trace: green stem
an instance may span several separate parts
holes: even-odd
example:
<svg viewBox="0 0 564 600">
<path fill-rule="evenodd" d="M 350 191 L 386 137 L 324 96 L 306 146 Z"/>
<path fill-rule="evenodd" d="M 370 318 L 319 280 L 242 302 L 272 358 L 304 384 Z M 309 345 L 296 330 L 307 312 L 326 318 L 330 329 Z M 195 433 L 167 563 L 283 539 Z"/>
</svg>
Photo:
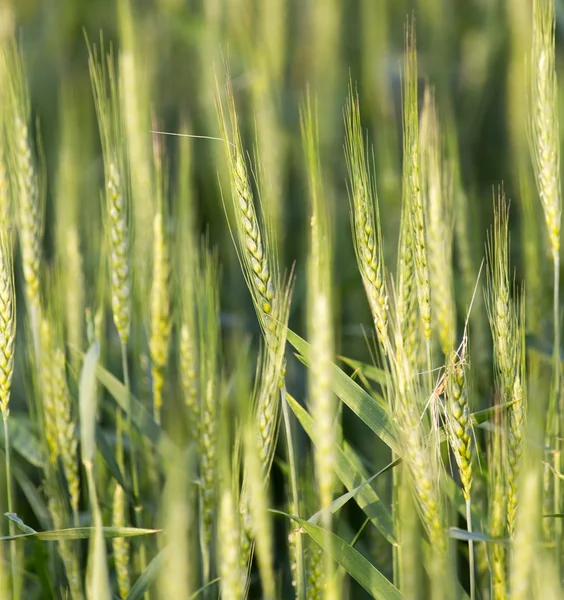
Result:
<svg viewBox="0 0 564 600">
<path fill-rule="evenodd" d="M 564 429 L 564 407 L 560 390 L 560 325 L 559 302 L 559 268 L 560 260 L 559 253 L 554 253 L 554 279 L 553 302 L 554 336 L 553 361 L 553 380 L 554 406 L 556 411 L 554 425 L 554 436 L 555 452 L 554 456 L 555 468 L 557 472 L 561 472 L 561 433 Z M 560 519 L 556 519 L 555 528 L 555 547 L 557 564 L 559 569 L 561 569 L 562 550 L 562 523 Z M 557 477 L 554 482 L 554 492 L 555 504 L 554 509 L 556 513 L 562 512 L 562 501 L 560 487 L 560 482 Z"/>
<path fill-rule="evenodd" d="M 123 446 L 123 431 L 124 427 L 123 422 L 123 412 L 120 406 L 118 404 L 116 407 L 116 460 L 119 467 L 124 477 L 125 475 L 124 451 Z"/>
<path fill-rule="evenodd" d="M 127 345 L 124 343 L 121 344 L 122 366 L 124 379 L 124 385 L 126 389 L 127 423 L 127 434 L 129 442 L 130 460 L 133 492 L 136 504 L 139 504 L 139 487 L 137 470 L 135 446 L 133 440 L 133 429 L 131 403 L 131 394 L 129 372 L 127 357 Z"/>
<path fill-rule="evenodd" d="M 286 390 L 285 384 L 281 391 L 281 399 L 287 446 L 288 458 L 293 508 L 295 515 L 300 517 L 297 472 L 292 434 L 291 422 L 286 397 Z M 305 569 L 302 537 L 299 533 L 295 536 L 297 571 L 296 575 L 297 591 L 297 596 L 298 600 L 305 600 Z"/>
<path fill-rule="evenodd" d="M 473 540 L 469 539 L 468 541 L 469 563 L 470 594 L 470 600 L 475 600 L 475 572 L 474 553 Z M 466 507 L 467 529 L 468 533 L 472 533 L 472 523 L 471 504 L 471 500 L 469 496 L 466 500 Z"/>
<path fill-rule="evenodd" d="M 119 404 L 116 408 L 116 459 L 117 463 L 121 470 L 123 475 L 125 476 L 124 452 L 123 445 L 123 412 Z"/>
<path fill-rule="evenodd" d="M 206 585 L 210 582 L 211 572 L 211 560 L 209 542 L 202 514 L 203 510 L 202 511 L 203 503 L 202 495 L 200 492 L 200 509 L 199 530 L 199 534 L 201 558 L 202 580 Z M 204 594 L 205 599 L 209 597 L 209 592 L 206 587 Z"/>
<path fill-rule="evenodd" d="M 135 446 L 133 438 L 133 430 L 131 400 L 131 392 L 128 363 L 127 360 L 127 344 L 122 342 L 121 347 L 122 365 L 124 380 L 124 385 L 126 389 L 127 423 L 127 433 L 129 445 L 132 485 L 135 504 L 134 509 L 136 527 L 142 527 L 142 506 L 140 500 L 139 487 Z M 147 564 L 145 545 L 143 541 L 139 540 L 139 568 L 140 572 L 144 572 Z M 145 594 L 144 598 L 148 598 L 148 594 Z"/>
<path fill-rule="evenodd" d="M 392 503 L 392 511 L 394 526 L 394 534 L 398 537 L 401 530 L 401 516 L 399 502 L 400 504 L 400 496 L 402 468 L 393 469 L 392 476 L 393 476 Z M 399 590 L 403 589 L 401 578 L 402 568 L 401 560 L 402 556 L 402 547 L 400 543 L 393 546 L 393 583 Z M 400 457 L 393 451 L 392 458 L 394 461 Z"/>
<path fill-rule="evenodd" d="M 84 469 L 86 474 L 89 493 L 91 512 L 95 529 L 93 536 L 94 542 L 94 561 L 96 560 L 97 544 L 101 545 L 105 554 L 105 544 L 103 538 L 100 538 L 103 525 L 102 516 L 96 488 L 93 463 L 89 460 L 83 460 Z M 106 598 L 110 598 L 110 584 L 106 564 L 102 565 L 98 565 L 98 573 L 93 567 L 91 576 L 87 578 L 87 598 L 93 595 L 89 588 L 93 583 L 92 576 L 98 577 L 95 585 L 98 590 L 97 597 Z M 89 556 L 89 566 L 92 559 Z M 92 563 L 96 566 L 96 561 Z"/>
<path fill-rule="evenodd" d="M 6 483 L 8 510 L 12 514 L 14 511 L 13 505 L 12 488 L 11 461 L 10 456 L 10 447 L 8 421 L 8 411 L 7 409 L 3 411 L 3 416 L 5 443 L 6 471 Z M 11 539 L 10 544 L 10 550 L 12 577 L 12 589 L 15 591 L 20 586 L 16 586 L 16 572 L 17 554 L 16 541 Z M 15 535 L 15 527 L 13 521 L 9 520 L 9 530 L 11 536 Z"/>
</svg>

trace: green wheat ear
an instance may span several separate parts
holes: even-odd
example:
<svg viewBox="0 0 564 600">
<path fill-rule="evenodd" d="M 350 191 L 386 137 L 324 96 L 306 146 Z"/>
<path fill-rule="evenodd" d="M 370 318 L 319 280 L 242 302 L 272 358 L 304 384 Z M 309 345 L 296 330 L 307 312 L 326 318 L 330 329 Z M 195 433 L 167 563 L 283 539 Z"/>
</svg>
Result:
<svg viewBox="0 0 564 600">
<path fill-rule="evenodd" d="M 105 55 L 100 56 L 96 46 L 89 46 L 89 66 L 102 147 L 104 166 L 110 265 L 111 295 L 112 312 L 116 328 L 123 346 L 127 344 L 130 333 L 131 309 L 131 284 L 129 252 L 130 246 L 130 236 L 128 198 L 122 116 L 120 108 L 114 57 L 112 51 Z"/>
<path fill-rule="evenodd" d="M 486 304 L 492 332 L 496 373 L 505 402 L 512 394 L 515 374 L 514 365 L 518 363 L 518 334 L 516 314 L 511 298 L 510 268 L 509 261 L 509 241 L 508 206 L 502 189 L 500 189 L 494 209 L 495 215 L 494 227 L 488 238 L 487 251 L 487 273 Z"/>
<path fill-rule="evenodd" d="M 259 444 L 264 473 L 268 477 L 278 431 L 279 400 L 280 386 L 284 381 L 286 334 L 292 287 L 292 276 L 283 282 L 279 272 L 279 262 L 273 237 L 272 220 L 273 216 L 260 200 L 261 181 L 256 182 L 259 193 L 256 201 L 243 148 L 231 83 L 227 77 L 227 116 L 224 110 L 218 89 L 217 96 L 217 107 L 221 131 L 228 165 L 231 187 L 231 204 L 225 207 L 228 222 L 238 256 L 263 334 L 266 346 L 263 363 L 259 376 L 259 391 L 255 398 L 255 407 L 259 433 Z"/>
<path fill-rule="evenodd" d="M 114 560 L 119 591 L 120 598 L 123 600 L 128 596 L 131 585 L 130 580 L 129 566 L 130 562 L 130 542 L 125 538 L 115 538 L 112 543 L 114 554 Z M 117 483 L 113 494 L 112 517 L 112 525 L 115 527 L 122 527 L 126 526 L 126 508 L 127 504 L 124 489 Z"/>
<path fill-rule="evenodd" d="M 12 256 L 12 245 L 11 240 L 4 230 L 0 230 L 0 407 L 2 414 L 6 419 L 9 414 L 9 406 L 14 365 L 14 351 L 16 328 L 16 306 L 15 287 Z"/>
<path fill-rule="evenodd" d="M 386 282 L 386 273 L 383 256 L 383 244 L 377 193 L 373 175 L 366 154 L 364 137 L 362 133 L 358 93 L 352 91 L 352 83 L 345 111 L 345 153 L 349 178 L 348 182 L 354 245 L 357 261 L 372 314 L 377 335 L 384 351 L 389 353 L 391 345 L 388 329 L 388 298 Z"/>
<path fill-rule="evenodd" d="M 454 354 L 450 360 L 447 371 L 447 398 L 446 419 L 450 442 L 459 471 L 465 500 L 469 500 L 473 480 L 472 467 L 472 434 L 468 395 L 466 371 L 466 344 L 464 341 L 458 353 Z"/>
<path fill-rule="evenodd" d="M 557 85 L 555 65 L 555 20 L 553 0 L 533 0 L 533 36 L 531 60 L 531 81 L 532 89 L 530 125 L 530 144 L 538 190 L 544 213 L 553 255 L 558 257 L 560 246 L 561 209 L 559 123 L 557 105 Z"/>
<path fill-rule="evenodd" d="M 406 38 L 403 83 L 403 130 L 404 160 L 406 175 L 404 182 L 408 189 L 411 222 L 414 241 L 413 252 L 415 267 L 417 294 L 424 335 L 428 340 L 431 335 L 431 294 L 430 277 L 428 261 L 426 218 L 423 201 L 421 171 L 421 155 L 419 131 L 418 92 L 417 58 L 415 30 L 415 23 L 413 21 L 406 26 Z"/>
<path fill-rule="evenodd" d="M 218 89 L 217 96 L 217 107 L 221 132 L 225 147 L 231 185 L 231 209 L 226 212 L 234 217 L 228 220 L 232 236 L 237 239 L 235 245 L 248 288 L 251 294 L 259 322 L 267 343 L 277 345 L 275 332 L 279 308 L 277 294 L 280 294 L 280 281 L 277 258 L 273 250 L 265 225 L 264 213 L 257 211 L 253 191 L 241 138 L 232 88 L 228 78 L 227 83 L 227 104 L 230 126 L 228 123 Z"/>
<path fill-rule="evenodd" d="M 218 292 L 218 271 L 217 256 L 205 247 L 202 250 L 198 277 L 199 287 L 196 298 L 198 314 L 198 324 L 200 335 L 199 342 L 201 397 L 200 444 L 200 474 L 201 480 L 200 489 L 202 509 L 202 544 L 205 548 L 206 558 L 204 562 L 204 577 L 207 583 L 210 574 L 209 549 L 212 538 L 212 527 L 217 506 L 218 494 L 217 446 L 218 438 L 219 398 L 221 394 L 220 363 L 219 301 Z"/>
<path fill-rule="evenodd" d="M 434 92 L 428 85 L 425 90 L 421 121 L 422 175 L 424 204 L 427 220 L 427 240 L 432 297 L 433 327 L 437 332 L 443 354 L 448 357 L 455 347 L 456 327 L 456 317 L 452 252 L 454 227 L 453 208 L 453 187 L 451 169 L 444 157 L 439 119 Z"/>
<path fill-rule="evenodd" d="M 38 161 L 32 149 L 32 137 L 30 131 L 32 120 L 29 95 L 23 58 L 19 48 L 13 43 L 6 43 L 1 50 L 1 61 L 7 75 L 7 95 L 5 120 L 7 128 L 7 139 L 9 144 L 8 165 L 10 185 L 17 200 L 16 211 L 27 306 L 29 310 L 36 354 L 39 350 L 40 277 L 43 254 L 44 210 L 45 195 L 43 169 L 38 169 L 38 162 L 42 166 L 42 161 Z"/>
<path fill-rule="evenodd" d="M 508 530 L 511 537 L 515 535 L 517 509 L 520 496 L 521 476 L 527 417 L 527 380 L 525 330 L 525 292 L 524 287 L 515 303 L 516 322 L 514 343 L 517 349 L 516 353 L 515 374 L 510 398 L 511 403 L 506 416 L 507 440 L 507 479 L 508 483 L 507 516 Z"/>
<path fill-rule="evenodd" d="M 155 141 L 154 161 L 155 165 L 157 197 L 157 207 L 154 218 L 153 229 L 153 273 L 151 289 L 151 335 L 149 343 L 152 365 L 152 374 L 154 409 L 156 421 L 160 422 L 160 413 L 163 401 L 162 395 L 165 379 L 171 329 L 170 304 L 170 268 L 167 214 L 165 209 L 167 198 L 167 186 L 162 154 L 164 149 Z"/>
</svg>

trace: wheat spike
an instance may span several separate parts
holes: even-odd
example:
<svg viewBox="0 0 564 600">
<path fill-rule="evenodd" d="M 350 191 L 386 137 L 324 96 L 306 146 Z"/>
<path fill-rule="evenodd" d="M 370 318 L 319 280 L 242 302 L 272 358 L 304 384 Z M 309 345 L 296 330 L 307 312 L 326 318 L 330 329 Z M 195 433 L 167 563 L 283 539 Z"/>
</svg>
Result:
<svg viewBox="0 0 564 600">
<path fill-rule="evenodd" d="M 450 442 L 460 474 L 465 500 L 469 501 L 472 484 L 472 435 L 466 375 L 465 370 L 466 349 L 464 344 L 461 349 L 460 354 L 452 356 L 447 373 L 448 380 L 447 395 L 448 399 L 447 410 L 447 425 Z"/>
<path fill-rule="evenodd" d="M 58 436 L 58 445 L 69 493 L 70 502 L 75 522 L 78 522 L 80 483 L 78 465 L 78 439 L 76 433 L 76 425 L 73 413 L 72 403 L 66 380 L 66 361 L 64 351 L 57 347 L 51 355 L 47 355 L 47 359 L 51 361 L 51 366 L 53 397 L 53 401 L 56 418 L 56 425 Z"/>
<path fill-rule="evenodd" d="M 7 418 L 9 411 L 9 404 L 14 365 L 14 350 L 16 327 L 16 305 L 12 257 L 11 256 L 11 245 L 5 233 L 0 233 L 0 407 L 3 417 Z"/>
<path fill-rule="evenodd" d="M 123 345 L 127 344 L 129 338 L 131 314 L 131 283 L 129 259 L 130 237 L 127 188 L 125 178 L 125 161 L 122 130 L 122 118 L 119 101 L 113 54 L 100 58 L 95 48 L 90 47 L 89 52 L 89 67 L 102 146 L 106 186 L 105 195 L 107 208 L 109 240 L 109 258 L 112 311 L 115 325 Z"/>
<path fill-rule="evenodd" d="M 430 277 L 427 253 L 427 240 L 426 221 L 422 193 L 421 170 L 421 157 L 419 133 L 419 121 L 417 91 L 418 87 L 417 70 L 417 59 L 415 39 L 415 26 L 413 22 L 406 27 L 406 50 L 404 66 L 404 161 L 406 165 L 407 176 L 404 182 L 408 188 L 410 212 L 414 242 L 413 252 L 415 267 L 417 294 L 424 335 L 428 340 L 431 335 L 431 294 Z"/>
<path fill-rule="evenodd" d="M 278 280 L 277 262 L 268 238 L 263 235 L 263 224 L 259 220 L 257 213 L 240 134 L 232 89 L 228 81 L 227 92 L 227 99 L 231 128 L 229 129 L 221 101 L 217 100 L 220 126 L 228 160 L 235 222 L 232 228 L 232 234 L 237 236 L 238 241 L 236 245 L 239 257 L 249 290 L 251 294 L 259 322 L 264 333 L 267 344 L 278 345 L 279 341 L 273 333 L 276 328 L 277 307 L 275 305 L 275 296 Z"/>
<path fill-rule="evenodd" d="M 59 438 L 59 433 L 57 427 L 57 414 L 54 381 L 54 374 L 52 357 L 54 353 L 54 343 L 52 326 L 47 316 L 42 316 L 40 327 L 41 355 L 41 364 L 40 368 L 42 399 L 42 405 L 43 409 L 42 414 L 44 430 L 43 434 L 47 445 L 49 462 L 55 466 L 60 453 Z"/>
<path fill-rule="evenodd" d="M 121 537 L 116 537 L 112 541 L 119 593 L 122 600 L 128 597 L 131 585 L 130 580 L 129 566 L 130 562 L 130 543 L 127 538 Z M 113 495 L 112 525 L 115 527 L 122 527 L 126 525 L 126 516 L 125 512 L 126 506 L 126 498 L 123 488 L 117 483 Z"/>
<path fill-rule="evenodd" d="M 427 216 L 427 235 L 431 288 L 433 300 L 433 326 L 437 330 L 443 354 L 448 357 L 455 346 L 456 326 L 456 316 L 453 283 L 452 245 L 453 239 L 453 215 L 452 182 L 444 164 L 438 118 L 434 93 L 430 88 L 426 86 L 421 121 L 422 170 L 424 205 Z"/>
<path fill-rule="evenodd" d="M 353 93 L 351 88 L 345 114 L 346 143 L 345 151 L 349 176 L 349 192 L 354 243 L 358 263 L 379 340 L 385 352 L 390 350 L 390 341 L 388 337 L 388 296 L 386 286 L 386 275 L 383 257 L 383 247 L 377 194 L 366 157 L 365 146 L 360 120 L 360 112 L 358 95 Z"/>
<path fill-rule="evenodd" d="M 553 0 L 533 0 L 533 39 L 531 61 L 531 82 L 532 86 L 530 134 L 531 150 L 539 194 L 543 208 L 553 256 L 558 256 L 560 247 L 561 207 L 560 180 L 560 158 L 559 125 L 557 105 L 557 85 L 555 65 L 554 31 L 555 23 Z"/>
<path fill-rule="evenodd" d="M 159 211 L 155 217 L 154 224 L 154 235 L 153 278 L 151 292 L 151 331 L 150 348 L 152 363 L 153 391 L 155 413 L 160 421 L 160 411 L 162 404 L 162 391 L 164 384 L 164 374 L 166 367 L 171 326 L 170 313 L 170 306 L 168 290 L 169 280 L 169 264 L 167 244 L 162 215 Z"/>
</svg>

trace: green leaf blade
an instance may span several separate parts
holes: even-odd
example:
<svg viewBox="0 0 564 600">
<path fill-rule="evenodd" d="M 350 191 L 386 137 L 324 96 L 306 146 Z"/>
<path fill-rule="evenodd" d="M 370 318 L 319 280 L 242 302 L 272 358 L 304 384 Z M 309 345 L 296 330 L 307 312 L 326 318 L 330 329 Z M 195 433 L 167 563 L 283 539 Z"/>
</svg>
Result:
<svg viewBox="0 0 564 600">
<path fill-rule="evenodd" d="M 387 411 L 383 408 L 382 403 L 375 400 L 343 371 L 338 366 L 332 364 L 332 378 L 333 390 L 342 401 L 384 442 L 396 453 L 400 453 L 399 446 L 395 437 L 391 420 Z M 287 339 L 302 356 L 306 365 L 309 366 L 313 357 L 311 345 L 289 329 Z"/>
<path fill-rule="evenodd" d="M 359 552 L 337 535 L 297 517 L 278 511 L 272 511 L 292 519 L 325 551 L 354 579 L 374 598 L 378 600 L 401 600 L 403 596 L 395 586 Z M 328 538 L 330 542 L 326 543 Z"/>
</svg>

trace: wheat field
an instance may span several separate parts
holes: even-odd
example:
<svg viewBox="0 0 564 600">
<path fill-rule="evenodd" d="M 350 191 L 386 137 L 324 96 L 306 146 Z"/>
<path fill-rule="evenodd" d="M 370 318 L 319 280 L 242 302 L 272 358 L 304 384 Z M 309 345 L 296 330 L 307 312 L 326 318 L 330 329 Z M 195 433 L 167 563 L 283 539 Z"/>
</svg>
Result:
<svg viewBox="0 0 564 600">
<path fill-rule="evenodd" d="M 564 596 L 564 394 L 562 379 L 560 268 L 561 190 L 560 166 L 564 5 L 561 0 L 124 0 L 0 1 L 0 407 L 3 423 L 0 433 L 0 599 L 308 599 L 556 600 Z"/>
</svg>

